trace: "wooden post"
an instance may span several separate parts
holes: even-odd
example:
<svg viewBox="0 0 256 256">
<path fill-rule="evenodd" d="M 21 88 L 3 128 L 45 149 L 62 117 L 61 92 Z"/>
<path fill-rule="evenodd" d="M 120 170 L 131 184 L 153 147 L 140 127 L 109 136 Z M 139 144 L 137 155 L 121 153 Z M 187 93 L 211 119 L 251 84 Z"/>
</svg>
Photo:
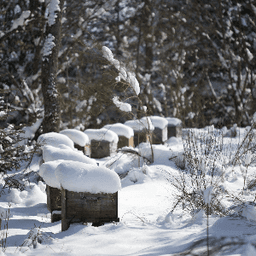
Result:
<svg viewBox="0 0 256 256">
<path fill-rule="evenodd" d="M 61 214 L 62 226 L 62 231 L 64 231 L 68 229 L 70 225 L 70 223 L 68 219 L 67 218 L 67 205 L 66 192 L 67 192 L 66 190 L 62 188 L 61 193 L 61 204 L 62 210 Z"/>
</svg>

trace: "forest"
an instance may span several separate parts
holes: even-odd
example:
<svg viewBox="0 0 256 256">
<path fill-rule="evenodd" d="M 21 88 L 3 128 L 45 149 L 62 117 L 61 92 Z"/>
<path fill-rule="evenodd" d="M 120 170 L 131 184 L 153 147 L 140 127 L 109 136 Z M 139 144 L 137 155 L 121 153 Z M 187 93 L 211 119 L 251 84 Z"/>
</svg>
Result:
<svg viewBox="0 0 256 256">
<path fill-rule="evenodd" d="M 44 117 L 52 104 L 57 108 L 58 129 L 75 127 L 82 124 L 86 128 L 97 128 L 116 121 L 124 121 L 145 115 L 140 106 L 147 106 L 147 115 L 154 115 L 179 118 L 183 121 L 184 127 L 202 127 L 212 124 L 219 128 L 225 126 L 229 128 L 236 124 L 240 127 L 248 126 L 256 107 L 255 63 L 256 33 L 255 22 L 256 8 L 252 1 L 231 1 L 227 0 L 205 1 L 163 1 L 120 1 L 74 1 L 70 3 L 62 0 L 61 9 L 56 10 L 62 15 L 52 32 L 47 20 L 50 16 L 48 1 L 1 0 L 0 21 L 0 41 L 1 45 L 0 56 L 0 85 L 2 102 L 0 111 L 10 111 L 7 118 L 0 123 L 3 128 L 7 123 L 32 125 Z M 103 58 L 101 50 L 102 46 L 108 47 L 118 59 L 134 73 L 141 87 L 139 98 L 134 97 L 123 82 L 114 80 L 118 72 L 114 66 Z M 111 99 L 117 95 L 124 101 L 132 104 L 133 116 L 125 115 L 114 107 Z M 45 66 L 49 33 L 58 35 L 58 42 L 50 55 L 53 59 L 50 67 Z M 48 81 L 50 74 L 46 69 L 51 67 L 54 74 L 53 81 L 56 94 L 52 102 L 43 89 L 52 83 Z"/>
</svg>

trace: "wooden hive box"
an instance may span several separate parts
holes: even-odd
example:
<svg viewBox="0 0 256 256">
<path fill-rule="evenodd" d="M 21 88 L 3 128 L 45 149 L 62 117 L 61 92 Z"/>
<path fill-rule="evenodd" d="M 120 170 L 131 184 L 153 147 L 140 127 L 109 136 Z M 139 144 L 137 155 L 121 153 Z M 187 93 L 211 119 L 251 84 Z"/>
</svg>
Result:
<svg viewBox="0 0 256 256">
<path fill-rule="evenodd" d="M 51 222 L 53 222 L 61 220 L 61 213 L 60 215 L 61 207 L 61 190 L 57 188 L 52 187 L 48 185 L 46 185 L 47 203 L 47 208 L 51 213 Z"/>
<path fill-rule="evenodd" d="M 103 158 L 109 156 L 111 156 L 116 153 L 117 148 L 117 144 L 113 142 L 111 142 L 104 140 L 98 141 L 100 140 L 91 140 L 91 157 L 94 158 L 98 159 L 99 158 Z"/>
<path fill-rule="evenodd" d="M 173 137 L 182 137 L 182 121 L 180 119 L 176 118 L 166 118 L 168 122 L 168 138 Z"/>
<path fill-rule="evenodd" d="M 91 158 L 102 158 L 106 157 L 111 156 L 116 153 L 117 149 L 118 138 L 117 134 L 112 131 L 103 128 L 99 129 L 88 129 L 83 132 L 88 136 L 90 140 L 91 150 Z"/>
<path fill-rule="evenodd" d="M 86 156 L 91 157 L 91 148 L 90 144 L 86 144 L 85 146 L 81 146 L 75 143 L 74 142 L 74 147 L 83 152 Z"/>
<path fill-rule="evenodd" d="M 167 142 L 167 132 L 168 134 L 167 126 L 162 129 L 163 128 L 155 127 L 155 128 L 152 135 L 152 143 L 155 144 L 163 144 L 166 140 Z"/>
<path fill-rule="evenodd" d="M 152 133 L 152 143 L 155 144 L 162 144 L 166 142 L 167 140 L 167 135 L 168 129 L 167 131 L 168 122 L 166 119 L 166 118 L 158 116 L 151 116 L 149 117 L 152 123 L 155 128 Z"/>
<path fill-rule="evenodd" d="M 79 130 L 73 129 L 67 129 L 60 131 L 60 134 L 62 134 L 70 138 L 73 142 L 74 143 L 74 147 L 83 152 L 86 156 L 90 157 L 91 153 L 90 146 L 90 141 L 88 136 L 83 132 Z"/>
<path fill-rule="evenodd" d="M 62 190 L 61 204 L 62 210 L 62 217 L 61 215 L 62 223 L 62 232 L 68 229 L 71 223 L 77 223 L 82 222 L 86 223 L 88 222 L 92 222 L 94 226 L 98 226 L 108 222 L 119 222 L 118 213 L 118 192 L 111 194 L 102 193 L 98 194 L 93 194 L 86 192 L 74 192 L 63 189 Z"/>
<path fill-rule="evenodd" d="M 128 138 L 124 136 L 119 136 L 119 141 L 117 146 L 118 148 L 127 147 L 134 147 L 134 136 L 133 136 L 130 138 Z"/>
<path fill-rule="evenodd" d="M 121 123 L 117 123 L 113 124 L 105 125 L 104 128 L 111 131 L 115 132 L 117 135 L 119 140 L 118 141 L 117 148 L 130 147 L 134 147 L 134 132 L 132 128 L 128 126 Z"/>
<path fill-rule="evenodd" d="M 134 145 L 135 147 L 139 145 L 140 143 L 145 142 L 150 142 L 151 137 L 150 134 L 148 134 L 146 130 L 137 130 L 139 131 L 134 131 Z"/>
<path fill-rule="evenodd" d="M 152 138 L 152 132 L 154 129 L 154 127 L 149 117 L 144 117 L 139 120 L 130 120 L 125 122 L 125 126 L 126 125 L 132 128 L 134 132 L 134 145 L 135 147 L 139 145 L 140 143 L 145 142 L 150 142 Z"/>
</svg>

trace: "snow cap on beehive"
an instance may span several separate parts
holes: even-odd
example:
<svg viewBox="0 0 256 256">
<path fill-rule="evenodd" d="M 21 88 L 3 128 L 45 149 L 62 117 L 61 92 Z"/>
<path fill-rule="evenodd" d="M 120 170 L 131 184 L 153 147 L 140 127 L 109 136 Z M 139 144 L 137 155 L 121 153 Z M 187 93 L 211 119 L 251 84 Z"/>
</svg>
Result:
<svg viewBox="0 0 256 256">
<path fill-rule="evenodd" d="M 71 139 L 66 136 L 65 135 L 54 132 L 48 132 L 50 133 L 46 133 L 39 136 L 37 142 L 43 145 L 50 145 L 56 147 L 57 147 L 62 144 L 67 146 L 73 149 L 74 147 L 74 143 Z"/>
<path fill-rule="evenodd" d="M 45 145 L 43 148 L 43 158 L 45 162 L 59 160 L 59 159 L 66 160 L 71 160 L 81 162 L 88 164 L 97 165 L 95 160 L 90 158 L 86 156 L 80 151 L 72 149 L 67 146 L 62 144 L 63 145 L 59 145 L 59 147 L 54 147 L 49 145 Z"/>
<path fill-rule="evenodd" d="M 168 122 L 166 119 L 166 118 L 158 116 L 150 116 L 150 119 L 154 127 L 162 129 L 164 129 L 166 126 L 167 128 Z"/>
<path fill-rule="evenodd" d="M 119 136 L 123 136 L 129 139 L 134 136 L 134 132 L 132 128 L 123 124 L 119 123 L 114 124 L 106 125 L 103 127 L 106 128 L 106 129 L 114 132 Z"/>
<path fill-rule="evenodd" d="M 46 184 L 50 186 L 55 188 L 59 188 L 60 190 L 60 184 L 56 178 L 55 174 L 55 170 L 57 167 L 63 160 L 59 160 L 55 161 L 51 161 L 44 163 L 40 166 L 39 173 L 39 174 L 44 180 Z"/>
<path fill-rule="evenodd" d="M 105 140 L 105 141 L 117 143 L 119 139 L 118 138 L 117 134 L 114 132 L 105 128 L 100 128 L 102 129 L 88 129 L 83 132 L 87 135 L 88 135 L 89 139 L 92 140 L 96 140 L 98 141 Z"/>
<path fill-rule="evenodd" d="M 168 118 L 164 118 L 168 121 L 168 125 L 175 126 L 181 125 L 182 123 L 182 121 L 180 119 L 172 117 L 166 117 Z"/>
<path fill-rule="evenodd" d="M 145 117 L 142 118 L 138 120 L 130 120 L 125 122 L 125 126 L 126 125 L 130 127 L 135 131 L 141 131 L 145 129 L 152 130 L 150 131 L 154 130 L 154 127 L 150 119 L 151 118 Z"/>
<path fill-rule="evenodd" d="M 80 162 L 68 161 L 62 161 L 57 167 L 55 173 L 56 177 L 62 188 L 70 191 L 77 192 L 86 192 L 94 194 L 101 193 L 114 193 L 121 189 L 121 184 L 120 179 L 117 173 L 105 167 L 101 166 L 96 166 L 85 164 Z"/>
<path fill-rule="evenodd" d="M 60 134 L 66 135 L 68 137 L 76 144 L 82 147 L 89 144 L 90 141 L 88 135 L 87 135 L 83 132 L 79 130 L 73 129 L 67 129 L 60 131 Z"/>
</svg>

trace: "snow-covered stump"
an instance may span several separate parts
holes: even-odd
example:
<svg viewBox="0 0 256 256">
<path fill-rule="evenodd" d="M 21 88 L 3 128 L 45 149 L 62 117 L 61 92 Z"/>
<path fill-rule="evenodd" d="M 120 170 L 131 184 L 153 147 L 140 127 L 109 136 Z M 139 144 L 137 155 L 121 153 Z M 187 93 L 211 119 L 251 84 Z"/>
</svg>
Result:
<svg viewBox="0 0 256 256">
<path fill-rule="evenodd" d="M 123 124 L 119 123 L 115 123 L 117 124 L 112 124 L 104 126 L 105 129 L 115 132 L 118 136 L 119 140 L 118 143 L 117 148 L 130 147 L 134 147 L 134 132 L 132 128 Z"/>
<path fill-rule="evenodd" d="M 74 129 L 67 129 L 60 131 L 60 134 L 66 135 L 68 137 L 74 142 L 74 147 L 83 152 L 86 156 L 90 157 L 91 155 L 91 150 L 89 137 L 84 133 L 81 131 Z"/>
<path fill-rule="evenodd" d="M 117 150 L 118 137 L 116 133 L 107 129 L 103 128 L 99 129 L 88 129 L 83 132 L 87 134 L 90 140 L 91 148 L 91 157 L 96 159 L 111 156 L 115 154 Z"/>
<path fill-rule="evenodd" d="M 168 121 L 165 118 L 157 116 L 151 116 L 150 118 L 152 123 L 155 128 L 153 131 L 152 136 L 152 143 L 155 144 L 164 144 L 167 140 L 168 139 L 167 136 L 168 131 L 167 129 L 168 125 Z"/>
<path fill-rule="evenodd" d="M 169 117 L 165 119 L 168 121 L 168 138 L 173 137 L 182 137 L 182 121 L 180 119 L 176 118 L 173 118 Z"/>
<path fill-rule="evenodd" d="M 118 214 L 118 191 L 121 187 L 120 179 L 116 172 L 105 167 L 101 166 L 95 166 L 78 162 L 70 161 L 66 161 L 59 164 L 55 171 L 55 175 L 62 188 L 61 204 L 62 212 L 61 210 L 62 222 L 62 232 L 68 229 L 71 223 L 84 223 L 91 222 L 96 226 L 101 225 L 108 222 L 119 221 Z"/>
<path fill-rule="evenodd" d="M 143 117 L 142 119 L 138 120 L 130 120 L 125 122 L 124 124 L 132 128 L 134 132 L 134 145 L 135 147 L 139 145 L 140 143 L 145 142 L 151 142 L 152 133 L 154 129 L 154 127 L 150 119 L 150 118 Z"/>
<path fill-rule="evenodd" d="M 51 213 L 51 222 L 55 222 L 61 220 L 61 190 L 57 188 L 51 187 L 48 185 L 46 185 L 47 203 L 47 208 Z"/>
</svg>

